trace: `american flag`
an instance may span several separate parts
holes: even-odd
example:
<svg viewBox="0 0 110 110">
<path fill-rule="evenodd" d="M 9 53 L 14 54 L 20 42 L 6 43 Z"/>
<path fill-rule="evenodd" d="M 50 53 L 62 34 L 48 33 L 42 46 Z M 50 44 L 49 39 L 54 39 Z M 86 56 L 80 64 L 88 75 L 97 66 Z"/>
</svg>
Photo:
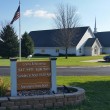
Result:
<svg viewBox="0 0 110 110">
<path fill-rule="evenodd" d="M 17 20 L 20 16 L 20 6 L 19 4 L 17 11 L 16 11 L 14 16 L 11 22 L 10 23 L 10 24 L 14 24 L 12 23 Z"/>
</svg>

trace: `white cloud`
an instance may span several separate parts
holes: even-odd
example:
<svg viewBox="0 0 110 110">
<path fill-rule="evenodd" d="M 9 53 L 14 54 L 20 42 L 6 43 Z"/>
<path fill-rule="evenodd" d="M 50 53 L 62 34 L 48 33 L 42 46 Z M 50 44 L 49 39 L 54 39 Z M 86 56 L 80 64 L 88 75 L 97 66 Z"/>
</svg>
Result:
<svg viewBox="0 0 110 110">
<path fill-rule="evenodd" d="M 32 10 L 27 10 L 24 12 L 24 16 L 30 17 L 34 17 L 45 18 L 50 18 L 48 19 L 53 18 L 55 17 L 55 14 L 53 13 L 47 12 L 49 11 L 41 10 L 34 10 L 36 11 Z"/>
<path fill-rule="evenodd" d="M 26 16 L 31 17 L 33 13 L 33 11 L 31 10 L 27 10 L 24 12 L 24 16 Z"/>
<path fill-rule="evenodd" d="M 35 10 L 34 16 L 36 17 L 47 18 L 51 18 L 55 17 L 55 14 L 54 13 L 50 13 L 44 10 L 37 10 L 36 12 Z"/>
</svg>

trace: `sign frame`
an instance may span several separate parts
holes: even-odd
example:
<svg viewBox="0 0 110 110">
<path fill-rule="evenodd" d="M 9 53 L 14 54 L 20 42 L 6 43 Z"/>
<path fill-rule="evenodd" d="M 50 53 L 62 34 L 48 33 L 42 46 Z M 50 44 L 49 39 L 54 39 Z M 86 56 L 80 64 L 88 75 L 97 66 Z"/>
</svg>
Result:
<svg viewBox="0 0 110 110">
<path fill-rule="evenodd" d="M 11 82 L 11 96 L 17 96 L 17 58 L 12 58 L 10 59 L 11 63 L 10 68 Z M 53 92 L 57 93 L 56 79 L 56 59 L 58 58 L 50 58 L 50 65 L 51 69 L 50 67 L 51 77 L 51 89 L 50 87 L 51 92 L 55 91 Z"/>
</svg>

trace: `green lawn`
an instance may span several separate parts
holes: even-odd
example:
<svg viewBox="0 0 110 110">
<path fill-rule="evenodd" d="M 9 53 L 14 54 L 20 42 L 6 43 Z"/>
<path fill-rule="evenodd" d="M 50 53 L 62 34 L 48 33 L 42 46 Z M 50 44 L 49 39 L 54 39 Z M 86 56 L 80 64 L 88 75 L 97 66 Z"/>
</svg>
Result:
<svg viewBox="0 0 110 110">
<path fill-rule="evenodd" d="M 22 61 L 37 61 L 40 60 L 38 61 L 43 60 L 48 60 L 50 59 L 46 57 L 42 58 L 38 57 L 39 58 L 31 58 L 30 60 L 26 58 L 22 58 L 21 62 Z M 10 59 L 4 59 L 0 58 L 0 66 L 10 66 Z M 19 61 L 19 58 L 17 58 L 18 60 L 16 61 Z"/>
<path fill-rule="evenodd" d="M 69 77 L 65 76 L 59 76 L 58 78 L 57 76 L 58 85 L 63 85 L 76 86 L 84 88 L 86 91 L 86 99 L 84 103 L 79 106 L 75 107 L 65 107 L 61 109 L 56 109 L 59 110 L 110 110 L 110 76 L 67 76 Z"/>
<path fill-rule="evenodd" d="M 101 56 L 88 56 L 74 57 L 68 57 L 68 59 L 65 59 L 65 57 L 57 57 L 57 62 L 56 60 L 57 66 L 97 66 L 110 65 L 110 63 L 104 62 L 81 62 L 83 61 L 92 60 L 99 59 L 103 59 L 103 58 L 102 54 Z M 9 66 L 10 64 L 10 60 L 8 59 L 0 59 L 0 66 Z M 22 58 L 22 61 L 26 60 L 29 61 L 34 60 L 35 61 L 42 60 L 46 60 L 50 59 L 46 57 L 42 58 L 36 57 L 37 58 L 32 58 L 29 60 L 25 58 Z"/>
<path fill-rule="evenodd" d="M 10 60 L 8 59 L 2 59 L 1 57 L 0 62 L 0 66 L 9 66 L 10 64 Z"/>
<path fill-rule="evenodd" d="M 75 86 L 84 88 L 86 92 L 86 99 L 81 105 L 74 107 L 72 106 L 60 108 L 58 109 L 57 107 L 57 110 L 110 110 L 110 76 L 58 76 L 57 79 L 57 85 L 62 85 Z M 4 77 L 4 79 L 6 83 L 10 82 L 10 78 L 8 77 Z M 56 110 L 55 108 L 53 109 L 48 109 L 51 110 Z"/>
<path fill-rule="evenodd" d="M 74 57 L 70 57 L 67 59 L 66 59 L 63 57 L 59 57 L 57 60 L 57 66 L 99 66 L 106 65 L 110 65 L 110 63 L 104 62 L 81 62 L 83 61 L 94 60 L 99 59 L 103 59 L 103 58 L 102 54 L 101 56 L 88 56 Z"/>
</svg>

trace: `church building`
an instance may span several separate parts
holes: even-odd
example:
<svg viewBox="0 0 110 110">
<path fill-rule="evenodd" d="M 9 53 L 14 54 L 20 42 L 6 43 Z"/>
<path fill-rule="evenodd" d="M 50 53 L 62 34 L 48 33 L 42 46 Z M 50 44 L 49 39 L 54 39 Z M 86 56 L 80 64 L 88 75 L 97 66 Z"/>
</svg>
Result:
<svg viewBox="0 0 110 110">
<path fill-rule="evenodd" d="M 95 20 L 95 24 L 94 31 L 93 33 L 91 29 L 89 26 L 83 27 L 78 27 L 74 28 L 74 33 L 72 41 L 73 45 L 71 45 L 68 49 L 67 53 L 72 55 L 81 56 L 85 55 L 86 56 L 92 56 L 99 55 L 103 53 L 110 53 L 110 32 L 97 32 L 96 22 L 96 18 Z M 55 40 L 55 39 L 59 37 L 58 32 L 59 34 L 59 29 L 55 29 L 51 30 L 47 30 L 35 31 L 31 31 L 29 34 L 34 42 L 34 53 L 32 54 L 45 55 L 58 56 L 66 53 L 66 50 L 64 46 L 58 44 Z"/>
</svg>

